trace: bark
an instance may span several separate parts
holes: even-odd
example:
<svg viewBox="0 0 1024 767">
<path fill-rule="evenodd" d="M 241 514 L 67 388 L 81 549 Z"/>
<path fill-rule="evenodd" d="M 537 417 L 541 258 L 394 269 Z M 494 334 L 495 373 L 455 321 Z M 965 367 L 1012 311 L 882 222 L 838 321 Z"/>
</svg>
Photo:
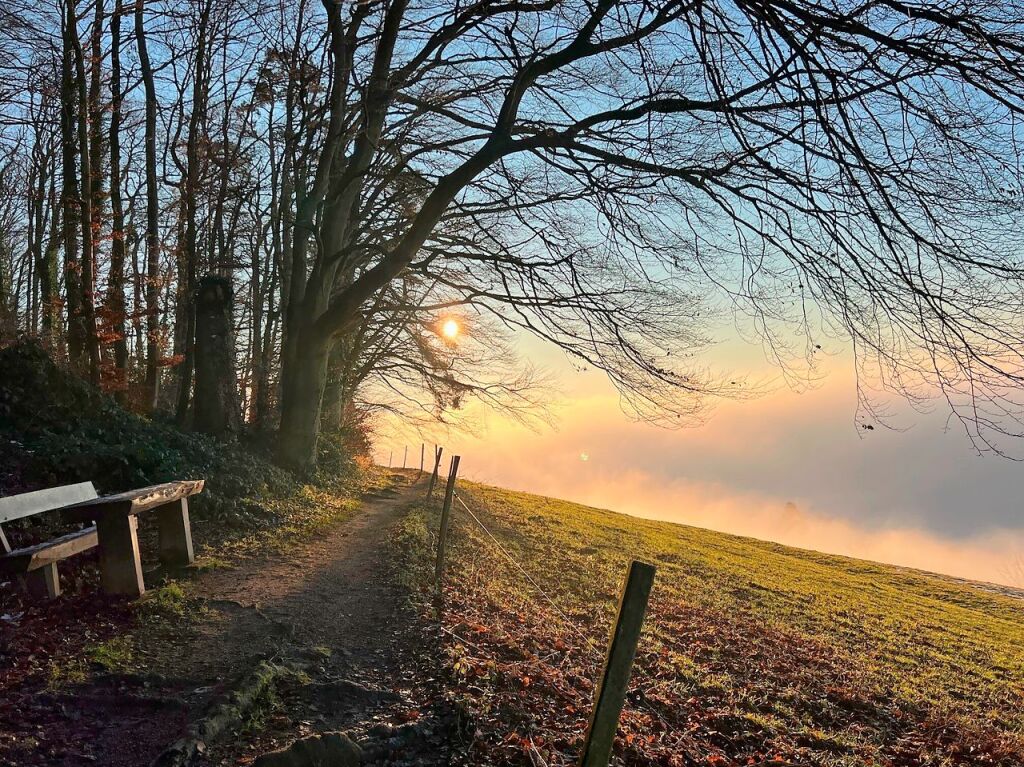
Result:
<svg viewBox="0 0 1024 767">
<path fill-rule="evenodd" d="M 80 171 L 79 196 L 79 213 L 81 244 L 81 319 L 83 340 L 88 361 L 88 375 L 93 384 L 98 386 L 100 382 L 100 360 L 95 318 L 95 249 L 93 226 L 93 188 L 92 155 L 90 145 L 88 107 L 90 100 L 86 81 L 84 53 L 78 33 L 75 0 L 67 0 L 67 34 L 71 47 L 75 73 L 78 106 L 76 122 Z M 102 10 L 98 4 L 97 17 L 101 18 Z"/>
<path fill-rule="evenodd" d="M 93 188 L 92 165 L 89 136 L 89 91 L 85 76 L 85 54 L 78 33 L 78 19 L 75 0 L 68 0 L 67 37 L 70 44 L 75 71 L 76 92 L 78 108 L 75 123 L 78 142 L 79 180 L 78 210 L 79 230 L 81 238 L 81 266 L 82 270 L 80 319 L 82 339 L 87 360 L 89 378 L 94 385 L 99 385 L 99 345 L 96 336 L 96 316 L 95 312 L 96 272 L 95 246 L 92 225 Z M 96 17 L 101 17 L 101 7 L 97 4 Z"/>
<path fill-rule="evenodd" d="M 84 319 L 82 313 L 81 265 L 78 234 L 80 226 L 80 213 L 78 183 L 76 112 L 78 104 L 78 92 L 75 85 L 74 56 L 68 19 L 75 23 L 74 14 L 69 12 L 64 17 L 62 63 L 61 133 L 63 246 L 64 285 L 67 319 L 66 347 L 68 359 L 72 368 L 80 370 L 85 367 L 84 358 L 86 348 Z"/>
<path fill-rule="evenodd" d="M 50 221 L 51 233 L 48 242 L 44 245 L 44 233 L 47 229 L 48 211 L 52 210 L 55 219 L 60 207 L 52 205 L 53 195 L 50 191 L 54 182 L 51 167 L 52 156 L 51 152 L 52 144 L 47 140 L 44 144 L 39 135 L 39 131 L 42 126 L 38 126 L 33 151 L 33 169 L 36 181 L 33 191 L 31 218 L 31 253 L 35 263 L 36 294 L 34 317 L 38 316 L 40 334 L 44 348 L 53 349 L 54 333 L 59 319 L 57 315 L 56 276 L 56 239 L 52 233 L 59 230 L 59 220 Z"/>
<path fill-rule="evenodd" d="M 199 281 L 196 298 L 195 379 L 193 430 L 221 437 L 238 433 L 241 424 L 235 363 L 236 355 L 233 325 L 233 292 L 230 279 L 210 274 Z"/>
<path fill-rule="evenodd" d="M 42 304 L 41 329 L 44 346 L 50 351 L 56 351 L 58 344 L 60 323 L 58 285 L 59 278 L 57 260 L 63 237 L 62 206 L 58 204 L 55 173 L 51 173 L 48 197 L 52 211 L 52 219 L 50 235 L 39 268 L 40 299 Z"/>
<path fill-rule="evenodd" d="M 273 401 L 271 383 L 271 371 L 277 333 L 279 311 L 275 310 L 274 298 L 276 293 L 277 279 L 277 273 L 273 271 L 268 291 L 267 324 L 262 339 L 262 347 L 260 351 L 260 362 L 258 370 L 258 387 L 255 399 L 256 415 L 256 424 L 261 428 L 270 428 L 272 417 L 272 405 Z"/>
<path fill-rule="evenodd" d="M 338 432 L 341 428 L 346 401 L 345 392 L 345 348 L 343 343 L 335 341 L 332 345 L 328 361 L 326 382 L 322 405 L 321 420 L 321 429 L 327 433 Z"/>
<path fill-rule="evenodd" d="M 182 188 L 182 210 L 184 217 L 184 239 L 180 262 L 178 299 L 179 303 L 178 324 L 184 324 L 184 358 L 179 368 L 179 385 L 176 412 L 176 422 L 183 427 L 187 421 L 194 369 L 195 297 L 198 251 L 197 198 L 199 194 L 199 145 L 205 120 L 208 71 L 208 31 L 211 3 L 207 1 L 200 14 L 193 81 L 191 110 L 186 141 L 186 165 Z"/>
<path fill-rule="evenodd" d="M 321 415 L 321 405 L 324 392 L 329 351 L 329 342 L 312 334 L 303 334 L 298 335 L 295 354 L 287 376 L 282 378 L 282 413 L 276 455 L 278 463 L 287 468 L 301 472 L 307 472 L 315 466 Z"/>
</svg>

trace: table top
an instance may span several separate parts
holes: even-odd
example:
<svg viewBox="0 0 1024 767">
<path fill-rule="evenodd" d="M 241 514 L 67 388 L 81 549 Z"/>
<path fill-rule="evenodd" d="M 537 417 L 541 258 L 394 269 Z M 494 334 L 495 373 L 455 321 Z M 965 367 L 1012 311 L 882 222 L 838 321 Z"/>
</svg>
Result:
<svg viewBox="0 0 1024 767">
<path fill-rule="evenodd" d="M 87 522 L 110 516 L 132 516 L 198 493 L 202 491 L 206 481 L 201 480 L 182 480 L 160 484 L 88 500 L 61 508 L 59 512 L 66 520 L 79 522 Z"/>
</svg>

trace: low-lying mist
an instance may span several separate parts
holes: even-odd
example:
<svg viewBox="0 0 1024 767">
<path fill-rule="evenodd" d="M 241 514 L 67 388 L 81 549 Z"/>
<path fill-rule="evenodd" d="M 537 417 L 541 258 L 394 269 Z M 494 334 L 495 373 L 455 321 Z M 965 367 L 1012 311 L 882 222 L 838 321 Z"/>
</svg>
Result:
<svg viewBox="0 0 1024 767">
<path fill-rule="evenodd" d="M 634 515 L 694 525 L 801 547 L 1009 585 L 1024 586 L 1024 527 L 1017 500 L 1024 496 L 1024 472 L 1017 461 L 975 455 L 964 435 L 947 428 L 944 412 L 908 414 L 896 429 L 861 430 L 855 420 L 854 385 L 845 376 L 834 375 L 819 388 L 799 395 L 786 389 L 750 402 L 724 404 L 703 427 L 671 431 L 629 421 L 620 413 L 615 395 L 599 392 L 571 399 L 559 410 L 557 428 L 533 432 L 509 421 L 480 413 L 483 430 L 477 435 L 455 434 L 437 440 L 446 446 L 443 469 L 452 450 L 463 454 L 461 476 L 519 490 L 558 497 Z M 398 456 L 407 441 L 418 466 L 419 436 L 394 434 L 379 446 L 378 457 L 386 461 L 390 445 Z"/>
</svg>

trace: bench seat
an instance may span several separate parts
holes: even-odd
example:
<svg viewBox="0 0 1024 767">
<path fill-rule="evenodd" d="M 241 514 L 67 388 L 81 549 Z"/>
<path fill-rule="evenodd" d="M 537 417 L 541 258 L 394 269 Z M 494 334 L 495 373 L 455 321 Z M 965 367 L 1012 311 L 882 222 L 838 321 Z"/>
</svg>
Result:
<svg viewBox="0 0 1024 767">
<path fill-rule="evenodd" d="M 0 573 L 15 574 L 22 578 L 32 596 L 40 598 L 52 598 L 60 595 L 60 585 L 57 567 L 59 561 L 92 548 L 98 545 L 98 532 L 96 526 L 90 526 L 42 543 L 12 550 L 0 526 Z M 98 494 L 90 481 L 0 498 L 0 525 L 55 510 L 68 505 L 98 498 Z"/>
<path fill-rule="evenodd" d="M 0 573 L 20 573 L 29 572 L 96 547 L 98 543 L 98 535 L 96 526 L 91 526 L 42 543 L 14 550 L 0 557 Z"/>
</svg>

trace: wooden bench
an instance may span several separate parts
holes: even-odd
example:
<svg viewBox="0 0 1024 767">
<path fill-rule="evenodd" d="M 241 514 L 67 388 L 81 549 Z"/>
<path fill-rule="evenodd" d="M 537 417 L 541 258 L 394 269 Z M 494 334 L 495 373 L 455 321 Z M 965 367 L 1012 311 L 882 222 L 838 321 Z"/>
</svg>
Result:
<svg viewBox="0 0 1024 767">
<path fill-rule="evenodd" d="M 92 483 L 86 482 L 0 498 L 0 546 L 3 550 L 0 560 L 0 572 L 25 576 L 27 588 L 36 597 L 57 597 L 60 593 L 60 585 L 57 567 L 59 561 L 97 546 L 98 534 L 94 525 L 33 546 L 12 550 L 3 529 L 2 524 L 51 511 L 79 502 L 95 499 L 98 495 Z"/>
<path fill-rule="evenodd" d="M 0 572 L 24 575 L 31 594 L 53 598 L 60 594 L 57 562 L 99 545 L 102 588 L 109 594 L 139 596 L 145 592 L 137 533 L 137 518 L 142 512 L 154 511 L 158 524 L 160 558 L 168 567 L 190 564 L 194 558 L 187 501 L 188 497 L 202 491 L 204 480 L 187 480 L 163 484 L 103 497 L 98 496 L 91 482 L 49 489 L 0 499 L 0 524 L 48 512 L 58 512 L 66 522 L 88 524 L 84 528 L 34 546 L 12 550 L 0 526 Z"/>
</svg>

